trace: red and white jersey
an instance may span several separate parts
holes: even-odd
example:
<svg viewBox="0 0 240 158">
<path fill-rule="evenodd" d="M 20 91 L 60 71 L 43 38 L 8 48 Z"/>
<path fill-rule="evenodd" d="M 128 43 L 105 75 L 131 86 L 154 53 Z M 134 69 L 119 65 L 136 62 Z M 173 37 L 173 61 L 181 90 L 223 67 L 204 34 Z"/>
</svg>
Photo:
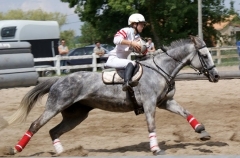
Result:
<svg viewBox="0 0 240 158">
<path fill-rule="evenodd" d="M 110 51 L 109 55 L 114 55 L 118 57 L 119 58 L 127 59 L 128 55 L 134 50 L 127 45 L 121 45 L 121 43 L 123 39 L 132 41 L 136 40 L 140 38 L 140 36 L 139 34 L 135 34 L 135 29 L 130 27 L 125 27 L 127 28 L 123 28 L 116 33 L 114 37 L 114 39 L 113 41 L 116 46 L 115 47 L 112 51 Z"/>
</svg>

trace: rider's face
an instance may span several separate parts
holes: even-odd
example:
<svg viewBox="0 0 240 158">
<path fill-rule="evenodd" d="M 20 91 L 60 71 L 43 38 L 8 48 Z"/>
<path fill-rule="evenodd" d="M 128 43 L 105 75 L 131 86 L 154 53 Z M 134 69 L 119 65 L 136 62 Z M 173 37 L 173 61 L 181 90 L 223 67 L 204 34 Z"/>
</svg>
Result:
<svg viewBox="0 0 240 158">
<path fill-rule="evenodd" d="M 137 29 L 140 34 L 145 26 L 145 22 L 139 22 L 137 26 Z"/>
</svg>

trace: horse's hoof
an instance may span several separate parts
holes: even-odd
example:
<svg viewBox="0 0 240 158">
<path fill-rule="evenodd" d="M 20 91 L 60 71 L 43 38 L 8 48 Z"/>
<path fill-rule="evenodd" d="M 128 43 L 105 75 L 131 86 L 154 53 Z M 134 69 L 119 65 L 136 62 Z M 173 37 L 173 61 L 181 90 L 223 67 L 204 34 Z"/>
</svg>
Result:
<svg viewBox="0 0 240 158">
<path fill-rule="evenodd" d="M 211 138 L 211 136 L 204 130 L 205 131 L 201 131 L 200 136 L 200 140 L 204 141 L 212 139 Z"/>
<path fill-rule="evenodd" d="M 154 150 L 153 155 L 157 156 L 158 155 L 165 155 L 165 151 L 163 150 L 157 150 L 159 151 L 155 151 Z"/>
<path fill-rule="evenodd" d="M 6 147 L 5 146 L 3 150 L 2 150 L 4 155 L 14 155 L 17 153 L 13 150 L 15 149 L 9 146 Z"/>
</svg>

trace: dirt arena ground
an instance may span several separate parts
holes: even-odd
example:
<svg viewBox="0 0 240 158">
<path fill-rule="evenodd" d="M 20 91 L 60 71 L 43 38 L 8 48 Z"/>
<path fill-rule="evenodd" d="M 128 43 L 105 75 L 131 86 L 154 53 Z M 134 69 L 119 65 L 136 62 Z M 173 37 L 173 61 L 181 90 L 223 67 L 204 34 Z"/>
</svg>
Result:
<svg viewBox="0 0 240 158">
<path fill-rule="evenodd" d="M 240 147 L 240 79 L 235 79 L 231 80 L 221 80 L 217 83 L 211 83 L 206 80 L 188 81 L 177 81 L 176 86 L 177 90 L 174 98 L 184 107 L 192 113 L 199 121 L 205 125 L 206 129 L 212 137 L 210 141 L 199 141 L 198 136 L 185 119 L 177 115 L 164 110 L 157 109 L 156 116 L 157 135 L 160 147 L 165 150 L 167 155 L 240 155 L 239 145 Z M 149 141 L 146 123 L 144 115 L 135 116 L 134 112 L 124 113 L 112 113 L 99 110 L 93 110 L 85 121 L 73 130 L 63 135 L 60 139 L 66 151 L 61 156 L 131 156 L 151 156 L 152 154 L 149 149 Z M 37 132 L 23 151 L 14 156 L 38 156 L 45 157 L 54 156 L 55 153 L 48 131 L 53 127 L 62 119 L 59 114 Z M 0 131 L 0 156 L 4 156 L 3 149 L 7 146 L 14 146 L 28 129 L 31 123 L 40 116 L 44 108 L 45 97 L 41 103 L 34 107 L 25 123 L 18 125 L 10 126 Z M 0 115 L 7 117 L 14 113 L 18 106 L 22 98 L 32 87 L 22 88 L 0 89 Z M 230 70 L 237 71 L 238 67 L 227 67 L 223 68 L 219 68 L 219 70 Z"/>
</svg>

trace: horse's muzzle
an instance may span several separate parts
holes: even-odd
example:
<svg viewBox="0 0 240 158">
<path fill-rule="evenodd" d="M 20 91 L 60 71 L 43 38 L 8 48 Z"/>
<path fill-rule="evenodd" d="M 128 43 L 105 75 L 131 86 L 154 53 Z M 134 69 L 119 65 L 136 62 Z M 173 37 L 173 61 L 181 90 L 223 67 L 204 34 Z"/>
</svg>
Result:
<svg viewBox="0 0 240 158">
<path fill-rule="evenodd" d="M 219 74 L 216 68 L 214 68 L 212 69 L 206 73 L 203 74 L 207 77 L 209 78 L 207 79 L 211 82 L 215 82 L 214 83 L 218 82 L 218 81 L 220 78 Z"/>
</svg>

